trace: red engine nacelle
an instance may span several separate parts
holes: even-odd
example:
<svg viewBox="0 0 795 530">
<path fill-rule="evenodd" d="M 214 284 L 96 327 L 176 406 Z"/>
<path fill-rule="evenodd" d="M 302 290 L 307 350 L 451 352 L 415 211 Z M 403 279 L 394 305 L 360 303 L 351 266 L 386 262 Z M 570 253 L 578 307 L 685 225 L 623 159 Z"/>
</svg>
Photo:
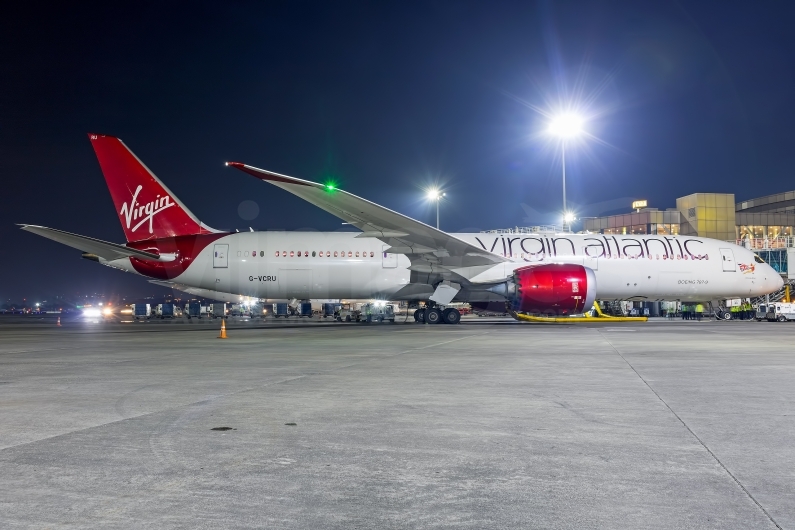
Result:
<svg viewBox="0 0 795 530">
<path fill-rule="evenodd" d="M 582 313 L 592 308 L 596 295 L 596 280 L 594 271 L 581 265 L 571 264 L 547 264 L 520 268 L 514 270 L 513 286 L 509 286 L 508 293 L 509 302 L 514 310 L 527 313 L 564 315 Z"/>
</svg>

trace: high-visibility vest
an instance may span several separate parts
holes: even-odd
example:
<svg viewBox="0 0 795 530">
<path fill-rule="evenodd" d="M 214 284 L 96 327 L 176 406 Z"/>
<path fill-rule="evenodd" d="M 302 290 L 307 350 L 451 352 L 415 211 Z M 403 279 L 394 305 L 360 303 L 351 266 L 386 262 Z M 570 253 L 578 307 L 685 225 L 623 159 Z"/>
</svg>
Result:
<svg viewBox="0 0 795 530">
<path fill-rule="evenodd" d="M 696 308 L 696 312 L 699 313 L 703 312 L 703 308 L 704 309 L 702 304 L 697 304 Z"/>
</svg>

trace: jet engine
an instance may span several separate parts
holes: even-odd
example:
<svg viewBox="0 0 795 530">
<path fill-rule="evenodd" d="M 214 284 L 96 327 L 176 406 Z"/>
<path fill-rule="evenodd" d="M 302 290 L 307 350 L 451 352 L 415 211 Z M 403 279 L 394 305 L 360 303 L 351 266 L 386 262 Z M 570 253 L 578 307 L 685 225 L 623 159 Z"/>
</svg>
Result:
<svg viewBox="0 0 795 530">
<path fill-rule="evenodd" d="M 545 264 L 524 267 L 514 270 L 513 276 L 506 282 L 494 287 L 489 291 L 505 296 L 511 308 L 515 311 L 524 313 L 566 315 L 582 313 L 592 308 L 596 295 L 596 277 L 592 269 L 576 264 Z"/>
</svg>

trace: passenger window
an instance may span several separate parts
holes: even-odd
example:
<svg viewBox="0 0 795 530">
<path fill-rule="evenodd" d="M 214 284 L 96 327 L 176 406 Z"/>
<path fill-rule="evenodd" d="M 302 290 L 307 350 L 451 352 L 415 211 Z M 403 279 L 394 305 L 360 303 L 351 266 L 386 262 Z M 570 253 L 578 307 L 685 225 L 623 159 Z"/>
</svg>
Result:
<svg viewBox="0 0 795 530">
<path fill-rule="evenodd" d="M 242 253 L 241 251 L 237 251 L 237 256 L 240 257 L 241 257 Z"/>
<path fill-rule="evenodd" d="M 373 253 L 371 250 L 370 255 L 371 258 L 374 257 L 374 251 Z"/>
<path fill-rule="evenodd" d="M 264 257 L 264 251 L 260 251 L 260 257 Z"/>
<path fill-rule="evenodd" d="M 244 257 L 249 257 L 249 252 L 247 251 L 244 252 Z"/>
<path fill-rule="evenodd" d="M 357 257 L 359 257 L 359 253 L 358 250 L 355 254 L 355 257 L 359 258 Z"/>
<path fill-rule="evenodd" d="M 278 251 L 275 252 L 275 257 L 279 257 L 280 256 L 280 252 Z"/>
<path fill-rule="evenodd" d="M 294 257 L 294 251 L 290 251 L 290 257 Z"/>
<path fill-rule="evenodd" d="M 304 257 L 308 257 L 309 256 L 309 252 L 308 251 L 304 251 Z"/>
<path fill-rule="evenodd" d="M 334 257 L 338 257 L 338 252 L 336 251 L 334 251 Z"/>
<path fill-rule="evenodd" d="M 312 251 L 312 257 L 315 257 L 316 256 L 316 252 L 314 251 Z"/>
<path fill-rule="evenodd" d="M 352 251 L 348 251 L 348 257 L 352 257 Z"/>
</svg>

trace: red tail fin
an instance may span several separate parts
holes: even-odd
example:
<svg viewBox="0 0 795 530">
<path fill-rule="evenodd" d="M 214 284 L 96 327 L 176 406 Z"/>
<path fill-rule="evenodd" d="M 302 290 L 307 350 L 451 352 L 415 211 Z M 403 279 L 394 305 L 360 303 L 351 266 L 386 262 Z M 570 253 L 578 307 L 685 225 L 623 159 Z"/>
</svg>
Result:
<svg viewBox="0 0 795 530">
<path fill-rule="evenodd" d="M 203 225 L 138 158 L 129 149 L 120 139 L 111 136 L 88 134 L 99 161 L 128 242 L 186 235 L 211 233 L 215 231 Z"/>
</svg>

